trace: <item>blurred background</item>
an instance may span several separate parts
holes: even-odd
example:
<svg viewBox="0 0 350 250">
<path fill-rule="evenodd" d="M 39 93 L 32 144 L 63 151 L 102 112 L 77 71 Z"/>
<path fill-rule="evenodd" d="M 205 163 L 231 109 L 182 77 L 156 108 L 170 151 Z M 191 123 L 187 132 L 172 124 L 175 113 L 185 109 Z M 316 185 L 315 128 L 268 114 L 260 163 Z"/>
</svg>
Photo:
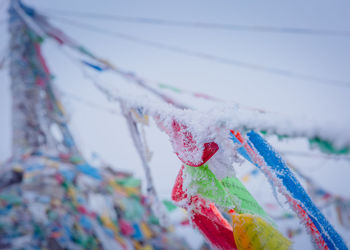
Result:
<svg viewBox="0 0 350 250">
<path fill-rule="evenodd" d="M 252 107 L 302 121 L 306 119 L 328 126 L 329 130 L 342 131 L 348 128 L 350 120 L 349 110 L 350 104 L 350 32 L 349 1 L 281 1 L 156 1 L 77 0 L 71 1 L 28 0 L 23 2 L 33 7 L 46 16 L 56 26 L 99 56 L 122 68 L 136 73 L 156 85 L 162 84 L 176 87 L 178 91 L 163 89 L 164 93 L 199 109 L 214 106 L 215 102 L 196 98 L 189 93 L 201 92 L 231 103 L 236 103 L 243 107 Z M 118 168 L 132 172 L 138 177 L 145 181 L 142 166 L 128 132 L 125 120 L 117 104 L 108 102 L 83 75 L 81 70 L 61 47 L 49 40 L 43 45 L 43 53 L 54 77 L 54 83 L 61 92 L 61 98 L 70 118 L 70 127 L 83 154 L 92 161 L 98 157 Z M 267 139 L 284 155 L 289 163 L 319 186 L 336 196 L 346 200 L 350 199 L 349 191 L 350 161 L 347 156 L 330 156 L 310 147 L 305 138 L 281 140 L 272 136 Z M 290 213 L 286 204 L 280 206 L 273 196 L 271 187 L 263 176 L 255 172 L 249 163 L 235 166 L 237 175 L 269 213 L 274 217 L 281 231 L 292 238 L 295 249 L 312 249 L 310 238 L 296 218 L 283 218 L 283 214 Z M 161 198 L 168 199 L 181 163 L 174 154 L 166 135 L 153 124 L 145 128 L 149 147 L 153 153 L 151 169 L 157 190 Z M 11 157 L 11 115 L 10 82 L 8 68 L 5 62 L 0 70 L 0 163 Z M 349 211 L 340 217 L 337 207 L 321 201 L 323 212 L 347 242 L 350 241 L 350 216 Z M 0 5 L 0 58 L 5 57 L 8 50 L 7 11 L 9 1 L 1 0 Z M 123 79 L 108 73 L 101 73 L 97 77 L 115 88 L 126 89 L 130 86 Z M 198 247 L 195 241 L 192 247 Z"/>
</svg>

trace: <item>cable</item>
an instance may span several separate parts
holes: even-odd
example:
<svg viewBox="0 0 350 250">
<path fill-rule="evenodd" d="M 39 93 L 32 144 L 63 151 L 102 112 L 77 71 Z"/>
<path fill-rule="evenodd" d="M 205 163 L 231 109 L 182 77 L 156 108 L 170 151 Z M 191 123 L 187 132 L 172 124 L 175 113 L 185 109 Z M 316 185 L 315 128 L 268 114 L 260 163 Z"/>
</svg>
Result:
<svg viewBox="0 0 350 250">
<path fill-rule="evenodd" d="M 55 17 L 57 20 L 72 26 L 78 27 L 90 31 L 112 36 L 121 39 L 146 46 L 181 54 L 188 56 L 202 59 L 212 61 L 219 63 L 233 66 L 251 70 L 258 71 L 281 76 L 289 78 L 312 82 L 317 82 L 323 84 L 342 87 L 350 88 L 350 82 L 338 80 L 322 78 L 315 76 L 308 75 L 279 68 L 256 64 L 210 54 L 191 50 L 158 42 L 148 40 L 127 34 L 108 30 L 98 27 L 84 23 L 71 20 L 64 18 L 59 18 Z"/>
<path fill-rule="evenodd" d="M 305 35 L 337 36 L 340 36 L 350 38 L 350 31 L 346 30 L 313 29 L 309 28 L 282 27 L 274 26 L 252 25 L 247 25 L 229 24 L 221 23 L 199 22 L 162 19 L 155 18 L 137 17 L 114 15 L 108 15 L 99 13 L 71 11 L 72 10 L 61 10 L 45 9 L 45 11 L 52 13 L 50 14 L 60 15 L 78 18 L 99 19 L 119 22 L 134 23 L 149 24 L 153 25 L 170 26 L 175 26 L 189 28 L 214 29 L 236 31 L 252 32 L 292 34 Z"/>
<path fill-rule="evenodd" d="M 93 102 L 87 99 L 83 98 L 80 97 L 71 93 L 64 91 L 60 91 L 63 95 L 63 96 L 80 103 L 85 105 L 91 108 L 104 111 L 112 114 L 122 116 L 121 112 L 112 108 L 110 108 L 104 107 L 104 106 Z"/>
<path fill-rule="evenodd" d="M 333 155 L 323 154 L 318 154 L 306 152 L 292 151 L 282 151 L 281 153 L 292 156 L 297 156 L 311 158 L 321 158 L 337 160 L 341 160 L 350 161 L 350 156 Z"/>
</svg>

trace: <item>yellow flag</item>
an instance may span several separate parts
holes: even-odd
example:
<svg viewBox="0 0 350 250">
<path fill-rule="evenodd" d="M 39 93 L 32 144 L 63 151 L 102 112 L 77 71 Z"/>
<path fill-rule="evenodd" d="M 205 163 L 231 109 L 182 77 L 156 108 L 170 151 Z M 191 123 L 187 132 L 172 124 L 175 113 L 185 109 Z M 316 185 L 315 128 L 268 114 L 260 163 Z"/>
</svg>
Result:
<svg viewBox="0 0 350 250">
<path fill-rule="evenodd" d="M 148 226 L 143 221 L 140 226 L 141 228 L 141 230 L 145 238 L 147 239 L 151 238 L 153 234 L 152 233 L 152 232 Z"/>
<path fill-rule="evenodd" d="M 136 110 L 135 109 L 131 109 L 131 112 L 134 118 L 139 122 L 145 125 L 149 125 L 149 119 L 148 115 L 142 114 Z"/>
<path fill-rule="evenodd" d="M 248 175 L 244 175 L 246 176 L 243 176 L 242 180 L 243 182 L 247 182 L 250 178 L 250 176 Z"/>
<path fill-rule="evenodd" d="M 114 231 L 114 233 L 118 234 L 119 230 L 118 229 L 114 224 L 111 219 L 110 219 L 108 215 L 104 215 L 100 217 L 101 221 L 102 221 L 104 226 Z"/>
<path fill-rule="evenodd" d="M 153 250 L 154 249 L 151 245 L 147 245 L 143 247 L 142 250 Z"/>
<path fill-rule="evenodd" d="M 292 243 L 285 237 L 276 229 L 266 221 L 260 217 L 248 214 L 233 214 L 232 216 L 234 237 L 236 244 L 238 250 L 242 249 L 246 250 L 267 249 L 289 249 Z"/>
</svg>

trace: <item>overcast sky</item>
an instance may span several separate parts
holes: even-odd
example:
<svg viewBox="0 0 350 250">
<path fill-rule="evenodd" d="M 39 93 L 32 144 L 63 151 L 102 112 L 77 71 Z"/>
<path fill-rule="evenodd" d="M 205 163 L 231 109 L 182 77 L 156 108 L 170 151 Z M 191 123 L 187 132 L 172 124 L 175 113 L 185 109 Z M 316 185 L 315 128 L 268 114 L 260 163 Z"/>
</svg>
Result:
<svg viewBox="0 0 350 250">
<path fill-rule="evenodd" d="M 349 127 L 350 88 L 329 85 L 271 74 L 191 57 L 149 47 L 72 26 L 57 19 L 52 19 L 53 23 L 98 55 L 109 60 L 119 67 L 133 71 L 148 79 L 173 85 L 179 88 L 210 94 L 225 100 L 235 101 L 247 105 L 278 112 L 293 117 L 306 117 L 318 123 L 326 123 L 330 125 L 329 129 L 344 128 Z M 125 33 L 149 40 L 259 65 L 268 66 L 323 78 L 350 82 L 350 37 L 313 35 L 266 33 L 150 25 L 152 24 L 136 24 L 71 17 L 72 19 L 106 29 Z M 186 0 L 170 1 L 126 1 L 106 0 L 102 1 L 80 0 L 28 0 L 23 1 L 51 16 L 58 10 L 69 10 L 125 16 L 157 18 L 186 21 L 196 21 L 246 25 L 254 25 L 339 30 L 350 30 L 350 1 L 322 1 L 316 0 L 298 1 L 190 1 Z M 134 171 L 139 178 L 144 178 L 138 157 L 129 137 L 125 122 L 122 117 L 88 107 L 67 97 L 62 97 L 71 119 L 71 128 L 76 139 L 88 159 L 92 152 L 96 152 L 104 159 L 117 167 Z M 83 78 L 80 69 L 66 57 L 54 42 L 49 41 L 44 44 L 44 53 L 55 80 L 56 86 L 63 91 L 75 94 L 104 106 L 119 108 L 114 104 L 110 104 L 94 89 L 89 81 Z M 181 162 L 174 156 L 165 136 L 153 126 L 146 129 L 149 145 L 154 154 L 152 165 L 156 185 L 161 196 L 168 198 Z M 308 160 L 297 158 L 292 158 L 299 166 L 320 183 L 335 192 L 346 195 L 350 187 L 346 180 L 350 173 L 349 162 L 318 159 Z M 0 161 L 6 160 L 10 155 L 10 139 L 11 135 L 9 82 L 7 69 L 0 71 Z M 0 27 L 0 56 L 8 41 L 7 25 L 2 23 Z M 280 146 L 287 149 L 307 150 L 307 144 L 303 140 Z M 128 84 L 115 76 L 105 75 L 106 81 L 115 82 L 128 89 Z M 0 11 L 0 20 L 6 18 L 5 5 Z M 188 100 L 191 96 L 179 95 L 179 100 Z M 272 139 L 276 146 L 280 144 Z M 0 1 L 0 8 L 5 1 Z"/>
</svg>

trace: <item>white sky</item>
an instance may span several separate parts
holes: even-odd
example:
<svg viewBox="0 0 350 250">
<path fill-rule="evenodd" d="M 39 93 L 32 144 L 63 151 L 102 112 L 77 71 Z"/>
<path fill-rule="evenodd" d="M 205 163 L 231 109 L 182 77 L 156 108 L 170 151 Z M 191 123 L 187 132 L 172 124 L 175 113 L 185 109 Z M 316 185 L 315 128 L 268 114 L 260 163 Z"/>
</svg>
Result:
<svg viewBox="0 0 350 250">
<path fill-rule="evenodd" d="M 293 79 L 184 56 L 152 48 L 81 29 L 53 20 L 57 26 L 98 55 L 125 69 L 131 70 L 148 79 L 170 84 L 185 89 L 210 94 L 220 98 L 289 115 L 303 117 L 319 122 L 330 124 L 329 130 L 339 127 L 344 128 L 349 126 L 350 89 Z M 335 37 L 214 30 L 121 23 L 90 19 L 77 18 L 76 20 L 113 31 L 118 31 L 150 40 L 257 64 L 276 67 L 315 76 L 346 81 L 350 81 L 350 37 Z M 102 13 L 128 16 L 160 18 L 175 20 L 212 22 L 233 24 L 262 25 L 323 29 L 350 30 L 350 1 L 270 1 L 188 1 L 184 0 L 172 1 L 120 1 L 62 0 L 58 1 L 30 0 L 24 1 L 40 10 L 52 9 Z M 140 162 L 131 142 L 125 122 L 122 117 L 105 113 L 64 97 L 65 106 L 70 115 L 72 132 L 83 151 L 89 159 L 91 152 L 96 152 L 104 159 L 117 167 L 134 171 L 139 178 L 144 178 Z M 92 87 L 91 83 L 82 77 L 81 72 L 62 52 L 54 42 L 49 41 L 44 44 L 44 53 L 55 79 L 55 83 L 61 90 L 75 94 L 107 107 L 115 107 L 115 104 L 110 104 Z M 181 163 L 173 154 L 166 137 L 153 126 L 146 129 L 149 145 L 154 153 L 152 168 L 157 188 L 162 197 L 168 198 Z M 304 159 L 295 157 L 290 159 L 306 174 L 312 177 L 323 186 L 339 194 L 350 196 L 347 191 L 350 187 L 347 181 L 350 171 L 349 162 L 318 159 Z M 11 136 L 9 82 L 7 71 L 1 70 L 0 78 L 0 161 L 6 160 L 10 155 L 10 140 Z M 302 140 L 280 143 L 271 141 L 283 149 L 307 150 L 306 142 Z M 8 40 L 7 25 L 0 23 L 0 56 Z M 128 88 L 128 83 L 112 75 L 105 75 L 106 81 Z M 310 248 L 310 244 L 304 244 L 307 238 L 303 236 L 297 239 L 296 247 Z M 253 179 L 247 185 L 256 194 L 256 184 Z M 237 169 L 240 176 L 247 172 L 244 165 Z M 0 21 L 6 17 L 4 7 L 0 11 Z M 350 234 L 336 225 L 349 241 Z M 178 95 L 179 100 L 192 98 L 185 95 Z M 264 194 L 259 194 L 258 200 L 267 199 Z"/>
</svg>

